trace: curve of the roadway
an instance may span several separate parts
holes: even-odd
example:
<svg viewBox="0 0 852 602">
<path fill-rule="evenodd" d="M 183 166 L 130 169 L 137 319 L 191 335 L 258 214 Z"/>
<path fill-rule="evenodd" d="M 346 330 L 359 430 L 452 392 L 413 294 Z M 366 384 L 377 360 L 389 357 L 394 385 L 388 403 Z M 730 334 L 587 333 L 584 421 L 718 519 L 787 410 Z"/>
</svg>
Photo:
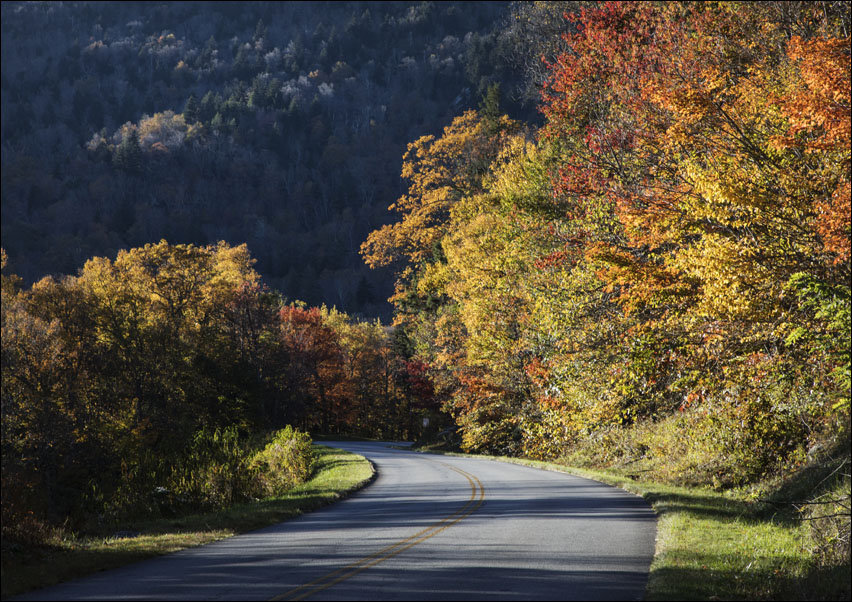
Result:
<svg viewBox="0 0 852 602">
<path fill-rule="evenodd" d="M 481 459 L 420 454 L 372 442 L 330 442 L 326 444 L 364 455 L 376 465 L 379 475 L 372 485 L 343 501 L 285 523 L 34 592 L 16 599 L 195 600 L 641 600 L 655 547 L 656 516 L 643 499 L 616 488 L 574 476 Z"/>
</svg>

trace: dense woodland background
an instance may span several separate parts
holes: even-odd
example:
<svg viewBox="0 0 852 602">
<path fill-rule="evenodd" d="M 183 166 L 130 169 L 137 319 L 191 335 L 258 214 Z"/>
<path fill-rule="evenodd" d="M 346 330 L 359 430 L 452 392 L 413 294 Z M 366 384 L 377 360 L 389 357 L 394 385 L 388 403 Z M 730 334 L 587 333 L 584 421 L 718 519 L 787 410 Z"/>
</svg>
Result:
<svg viewBox="0 0 852 602">
<path fill-rule="evenodd" d="M 235 491 L 239 448 L 261 432 L 290 425 L 312 432 L 434 439 L 460 449 L 635 470 L 661 481 L 731 489 L 757 500 L 804 470 L 819 477 L 795 501 L 813 531 L 814 562 L 848 567 L 850 532 L 850 286 L 852 134 L 849 2 L 593 3 L 67 4 L 3 2 L 3 52 L 3 529 L 15 541 L 46 542 L 59 524 L 83 528 L 128 516 L 180 512 L 228 499 L 221 490 Z"/>
<path fill-rule="evenodd" d="M 507 108 L 517 116 L 535 117 L 535 103 L 520 104 L 523 69 L 516 55 L 523 32 L 508 26 L 508 2 L 413 3 L 403 2 L 306 3 L 302 2 L 50 3 L 2 3 L 2 238 L 12 271 L 31 283 L 48 273 L 73 274 L 93 255 L 115 256 L 118 250 L 164 239 L 177 243 L 247 243 L 266 282 L 290 296 L 314 304 L 325 303 L 367 316 L 390 316 L 391 271 L 368 271 L 357 250 L 367 233 L 391 219 L 386 207 L 401 193 L 400 165 L 407 143 L 424 134 L 439 132 L 458 112 L 477 106 L 489 84 L 501 83 Z"/>
</svg>

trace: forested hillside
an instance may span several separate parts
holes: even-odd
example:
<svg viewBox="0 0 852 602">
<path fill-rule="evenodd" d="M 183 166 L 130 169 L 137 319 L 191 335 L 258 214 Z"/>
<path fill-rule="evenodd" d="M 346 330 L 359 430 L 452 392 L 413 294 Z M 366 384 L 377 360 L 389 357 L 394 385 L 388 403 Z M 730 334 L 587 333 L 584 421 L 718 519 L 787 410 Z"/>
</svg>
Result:
<svg viewBox="0 0 852 602">
<path fill-rule="evenodd" d="M 115 256 L 116 251 L 166 239 L 174 243 L 247 243 L 266 281 L 276 289 L 313 304 L 325 303 L 370 316 L 389 316 L 390 272 L 370 272 L 356 253 L 368 232 L 387 221 L 386 207 L 400 194 L 400 159 L 409 140 L 441 130 L 459 111 L 477 106 L 489 84 L 502 83 L 507 100 L 518 95 L 517 29 L 506 28 L 507 2 L 416 3 L 194 2 L 185 3 L 3 2 L 2 11 L 2 238 L 11 269 L 29 284 L 47 273 L 74 274 L 91 255 Z M 532 102 L 523 109 L 516 102 L 512 110 L 534 115 Z"/>
</svg>

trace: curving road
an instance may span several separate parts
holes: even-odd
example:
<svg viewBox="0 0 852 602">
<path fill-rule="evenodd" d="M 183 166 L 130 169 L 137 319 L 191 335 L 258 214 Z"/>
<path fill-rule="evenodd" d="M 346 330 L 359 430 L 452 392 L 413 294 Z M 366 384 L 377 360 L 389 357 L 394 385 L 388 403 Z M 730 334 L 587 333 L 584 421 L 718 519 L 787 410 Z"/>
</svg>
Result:
<svg viewBox="0 0 852 602">
<path fill-rule="evenodd" d="M 272 600 L 629 600 L 642 598 L 654 549 L 657 517 L 641 498 L 612 487 L 573 476 L 480 459 L 426 455 L 391 448 L 382 443 L 330 442 L 326 444 L 364 455 L 374 462 L 380 475 L 372 485 L 344 501 L 278 525 L 32 593 L 19 599 L 143 599 Z"/>
</svg>

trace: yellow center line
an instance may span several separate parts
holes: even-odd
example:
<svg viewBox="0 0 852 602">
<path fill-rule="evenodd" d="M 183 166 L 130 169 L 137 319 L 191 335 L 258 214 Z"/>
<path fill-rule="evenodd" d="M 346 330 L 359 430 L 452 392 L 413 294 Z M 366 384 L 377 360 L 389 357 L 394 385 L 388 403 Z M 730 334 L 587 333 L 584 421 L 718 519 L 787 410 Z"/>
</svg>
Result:
<svg viewBox="0 0 852 602">
<path fill-rule="evenodd" d="M 477 510 L 484 500 L 484 487 L 481 482 L 476 476 L 442 462 L 437 462 L 466 477 L 471 486 L 471 496 L 462 508 L 434 524 L 405 539 L 364 558 L 270 599 L 274 601 L 283 600 L 301 600 L 335 585 L 365 570 L 399 554 L 408 549 L 434 536 L 462 520 Z"/>
</svg>

